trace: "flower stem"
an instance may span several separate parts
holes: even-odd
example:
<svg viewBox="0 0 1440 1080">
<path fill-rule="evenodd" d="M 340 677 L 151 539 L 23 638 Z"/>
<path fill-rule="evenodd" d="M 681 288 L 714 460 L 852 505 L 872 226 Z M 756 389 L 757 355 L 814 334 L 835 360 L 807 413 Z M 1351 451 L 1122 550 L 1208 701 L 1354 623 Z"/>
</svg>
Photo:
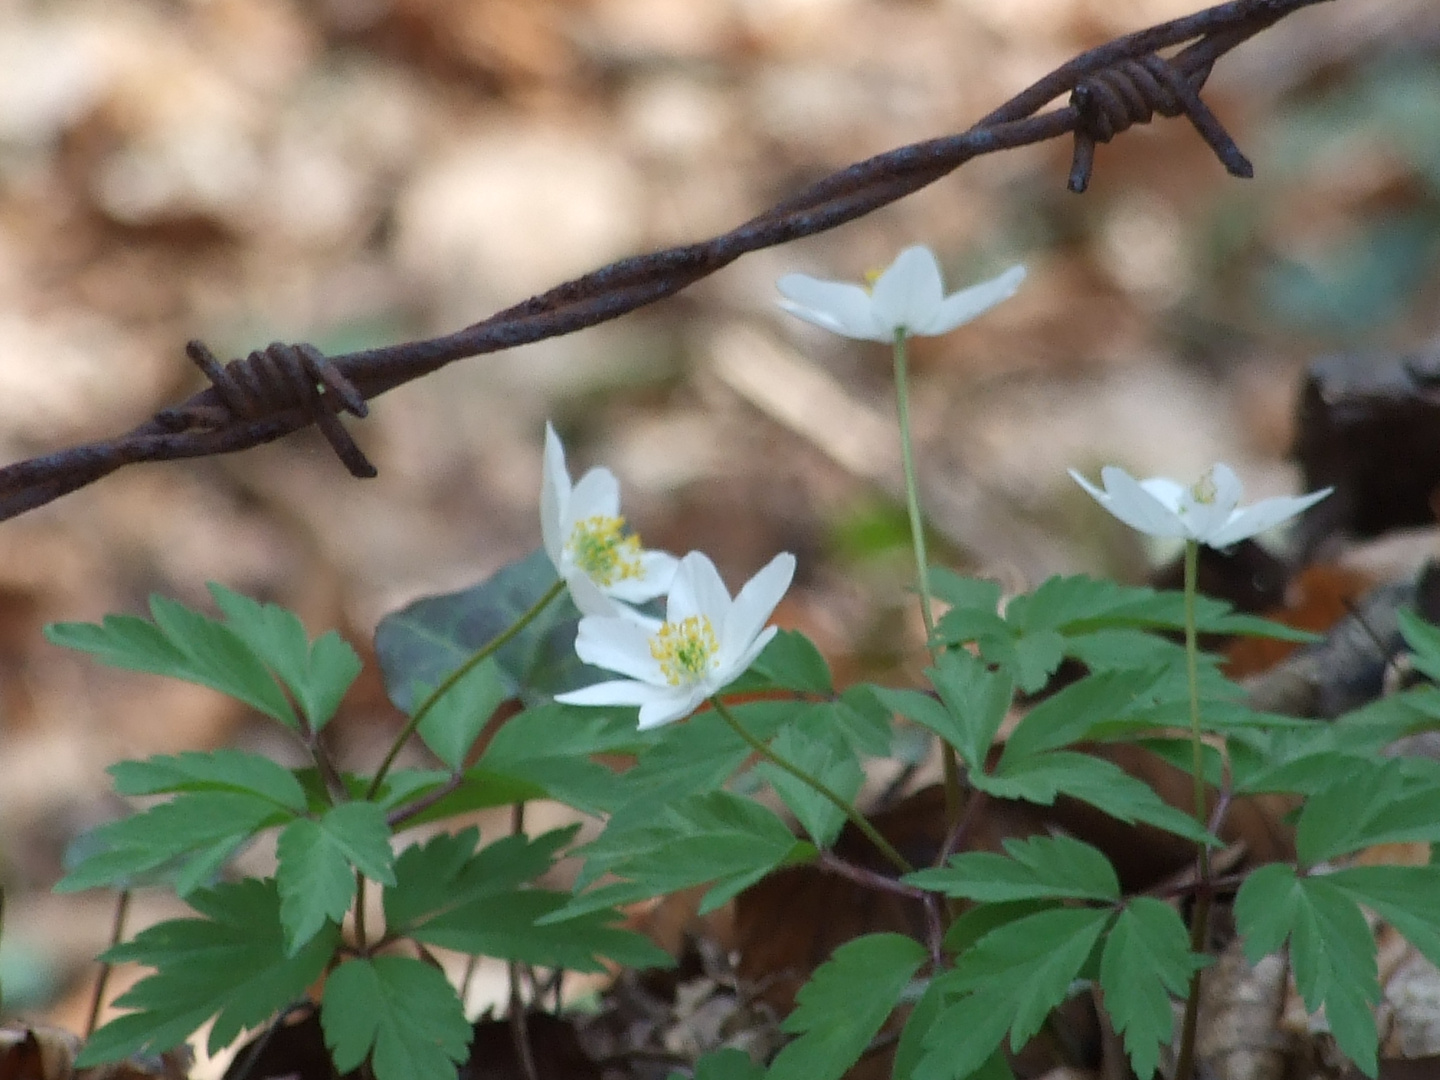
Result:
<svg viewBox="0 0 1440 1080">
<path fill-rule="evenodd" d="M 1191 729 L 1194 812 L 1196 820 L 1203 829 L 1207 827 L 1207 810 L 1198 680 L 1198 647 L 1195 612 L 1198 574 L 1198 541 L 1186 540 L 1184 556 L 1184 599 L 1185 645 Z M 1202 840 L 1198 845 L 1198 891 L 1191 918 L 1190 947 L 1192 952 L 1201 953 L 1206 949 L 1212 884 L 1208 846 Z M 1174 1080 L 1191 1080 L 1194 1070 L 1195 1045 L 1198 1025 L 1200 973 L 1199 969 L 1192 974 L 1189 985 Z"/>
<path fill-rule="evenodd" d="M 928 576 L 928 569 L 910 417 L 908 371 L 907 338 L 904 330 L 897 330 L 894 345 L 894 366 L 899 426 L 907 508 L 915 560 L 917 567 L 917 585 L 928 650 L 932 648 L 935 628 Z"/>
<path fill-rule="evenodd" d="M 914 868 L 874 827 L 851 803 L 842 798 L 827 785 L 811 774 L 778 755 L 742 725 L 718 697 L 711 697 L 710 702 L 718 714 L 760 757 L 809 786 L 840 810 L 853 825 L 869 839 L 884 856 L 902 873 L 911 873 Z"/>
<path fill-rule="evenodd" d="M 910 417 L 907 336 L 902 328 L 895 333 L 893 352 L 897 407 L 907 508 L 914 555 L 917 571 L 917 587 L 928 652 L 934 658 L 937 646 L 922 515 Z M 962 814 L 964 797 L 961 786 L 958 756 L 953 746 L 941 740 L 947 835 L 956 828 Z"/>
<path fill-rule="evenodd" d="M 460 665 L 443 679 L 438 686 L 427 695 L 414 710 L 408 722 L 396 738 L 366 791 L 366 799 L 372 799 L 376 794 L 400 750 L 437 702 L 478 665 L 502 648 L 521 632 L 566 590 L 564 578 L 557 580 L 539 599 L 507 628 L 473 653 Z"/>
</svg>

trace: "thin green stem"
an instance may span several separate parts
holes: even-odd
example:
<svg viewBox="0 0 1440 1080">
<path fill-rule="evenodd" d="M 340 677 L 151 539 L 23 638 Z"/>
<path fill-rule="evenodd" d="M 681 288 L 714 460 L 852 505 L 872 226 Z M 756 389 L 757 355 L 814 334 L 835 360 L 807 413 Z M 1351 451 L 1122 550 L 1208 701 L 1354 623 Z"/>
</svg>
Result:
<svg viewBox="0 0 1440 1080">
<path fill-rule="evenodd" d="M 376 795 L 400 751 L 434 705 L 473 669 L 511 641 L 542 613 L 545 609 L 566 590 L 564 579 L 559 579 L 528 609 L 523 613 L 505 630 L 473 653 L 421 701 L 402 730 L 397 736 L 366 791 L 366 800 Z"/>
<path fill-rule="evenodd" d="M 1204 760 L 1198 680 L 1198 639 L 1195 613 L 1198 576 L 1199 542 L 1187 539 L 1184 554 L 1184 597 L 1185 645 L 1191 730 L 1194 815 L 1201 828 L 1207 828 L 1207 804 L 1204 773 Z M 1212 882 L 1208 847 L 1202 840 L 1198 845 L 1198 891 L 1191 918 L 1190 945 L 1192 952 L 1202 953 L 1207 945 Z M 1176 1080 L 1190 1080 L 1193 1075 L 1199 1010 L 1200 973 L 1197 969 L 1190 980 L 1175 1073 Z"/>
<path fill-rule="evenodd" d="M 917 573 L 917 586 L 925 631 L 927 650 L 933 649 L 935 628 L 928 576 L 928 567 L 910 417 L 908 373 L 907 339 L 904 330 L 897 330 L 894 345 L 894 366 L 899 426 L 907 508 Z"/>
<path fill-rule="evenodd" d="M 874 827 L 850 802 L 844 799 L 816 777 L 777 754 L 745 728 L 718 697 L 711 697 L 710 702 L 720 717 L 761 757 L 813 789 L 843 813 L 850 822 L 868 838 L 885 857 L 902 873 L 911 873 L 914 868 Z"/>
<path fill-rule="evenodd" d="M 897 408 L 907 509 L 917 574 L 917 587 L 926 639 L 926 648 L 933 660 L 938 647 L 928 573 L 928 564 L 910 415 L 907 338 L 906 332 L 900 328 L 895 335 L 893 350 Z M 962 815 L 964 798 L 961 784 L 959 759 L 954 747 L 942 740 L 942 763 L 945 795 L 946 833 L 953 831 Z"/>
</svg>

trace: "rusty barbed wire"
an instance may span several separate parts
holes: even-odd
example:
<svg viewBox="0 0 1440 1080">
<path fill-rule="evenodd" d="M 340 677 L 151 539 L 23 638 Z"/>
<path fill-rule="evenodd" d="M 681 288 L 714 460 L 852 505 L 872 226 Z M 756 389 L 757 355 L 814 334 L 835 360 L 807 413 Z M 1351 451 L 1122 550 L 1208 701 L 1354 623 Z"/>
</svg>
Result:
<svg viewBox="0 0 1440 1080">
<path fill-rule="evenodd" d="M 1067 186 L 1083 193 L 1092 172 L 1095 145 L 1155 116 L 1187 116 L 1230 174 L 1249 177 L 1253 167 L 1198 95 L 1218 58 L 1291 13 L 1329 0 L 1233 0 L 1133 33 L 1081 54 L 1050 73 L 960 134 L 923 141 L 866 159 L 829 176 L 732 230 L 705 241 L 621 260 L 560 285 L 450 335 L 326 358 L 313 345 L 276 343 L 223 366 L 201 342 L 190 342 L 186 351 L 213 385 L 116 439 L 70 448 L 0 468 L 0 520 L 7 520 L 93 482 L 126 465 L 229 453 L 272 441 L 315 423 L 353 476 L 375 476 L 375 471 L 338 419 L 341 411 L 364 418 L 367 400 L 461 358 L 494 352 L 591 327 L 667 297 L 750 252 L 835 228 L 925 187 L 975 157 L 1070 134 L 1076 142 Z M 1068 91 L 1067 104 L 1036 116 L 1036 112 Z M 1168 59 L 1159 52 L 1191 42 Z"/>
</svg>

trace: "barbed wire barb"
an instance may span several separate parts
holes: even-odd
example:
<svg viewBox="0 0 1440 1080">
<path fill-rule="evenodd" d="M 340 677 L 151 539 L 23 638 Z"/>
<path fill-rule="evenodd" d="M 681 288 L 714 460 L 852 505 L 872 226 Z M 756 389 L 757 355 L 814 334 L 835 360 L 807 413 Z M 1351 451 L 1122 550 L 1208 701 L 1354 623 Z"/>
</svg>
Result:
<svg viewBox="0 0 1440 1080">
<path fill-rule="evenodd" d="M 0 468 L 0 521 L 8 520 L 132 464 L 223 454 L 258 446 L 315 423 L 352 475 L 370 477 L 377 473 L 340 421 L 339 412 L 363 419 L 369 399 L 462 358 L 499 351 L 594 326 L 675 294 L 747 253 L 833 229 L 927 186 L 975 157 L 1071 134 L 1075 143 L 1068 185 L 1076 193 L 1087 189 L 1096 145 L 1156 116 L 1186 116 L 1231 175 L 1249 177 L 1254 168 L 1199 96 L 1218 58 L 1291 13 L 1329 0 L 1232 0 L 1190 15 L 1126 35 L 1077 56 L 1006 102 L 965 132 L 908 145 L 858 162 L 819 181 L 731 231 L 700 242 L 621 260 L 560 285 L 449 335 L 329 357 L 311 345 L 278 343 L 222 365 L 201 342 L 190 342 L 186 351 L 212 385 L 118 438 L 61 450 Z M 1046 113 L 1038 111 L 1068 92 L 1068 102 Z M 1160 52 L 1185 45 L 1168 59 Z"/>
</svg>

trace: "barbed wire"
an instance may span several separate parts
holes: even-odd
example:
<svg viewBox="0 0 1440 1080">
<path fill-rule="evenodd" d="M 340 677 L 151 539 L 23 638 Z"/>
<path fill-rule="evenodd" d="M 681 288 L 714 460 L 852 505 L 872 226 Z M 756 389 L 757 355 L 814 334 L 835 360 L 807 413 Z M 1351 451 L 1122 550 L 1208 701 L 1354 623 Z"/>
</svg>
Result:
<svg viewBox="0 0 1440 1080">
<path fill-rule="evenodd" d="M 1291 13 L 1328 0 L 1235 0 L 1124 36 L 1078 55 L 993 111 L 965 132 L 905 146 L 850 165 L 731 230 L 708 240 L 625 259 L 569 281 L 450 335 L 328 357 L 309 344 L 275 344 L 223 365 L 197 340 L 185 350 L 213 385 L 117 438 L 62 450 L 0 468 L 0 520 L 9 520 L 133 463 L 164 461 L 234 452 L 270 442 L 315 423 L 353 476 L 372 477 L 376 471 L 339 421 L 340 411 L 364 418 L 368 400 L 459 359 L 507 349 L 591 327 L 672 295 L 748 253 L 835 228 L 925 187 L 975 157 L 1072 134 L 1075 148 L 1067 186 L 1078 194 L 1089 184 L 1095 146 L 1152 117 L 1185 115 L 1231 175 L 1250 177 L 1253 167 L 1198 95 L 1218 58 Z M 1037 112 L 1068 91 L 1069 102 L 1043 114 Z M 1186 46 L 1167 59 L 1160 50 Z"/>
</svg>

